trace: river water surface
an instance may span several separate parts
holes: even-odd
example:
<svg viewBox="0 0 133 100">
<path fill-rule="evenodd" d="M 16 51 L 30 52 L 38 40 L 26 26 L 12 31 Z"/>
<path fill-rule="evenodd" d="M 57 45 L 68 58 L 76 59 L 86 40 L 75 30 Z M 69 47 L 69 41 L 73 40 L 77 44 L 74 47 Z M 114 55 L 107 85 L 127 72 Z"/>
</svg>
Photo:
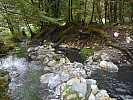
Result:
<svg viewBox="0 0 133 100">
<path fill-rule="evenodd" d="M 3 58 L 0 59 L 0 68 L 4 69 L 8 71 L 11 78 L 11 83 L 9 84 L 10 96 L 11 100 L 50 100 L 46 97 L 52 94 L 48 91 L 48 87 L 46 86 L 41 86 L 39 79 L 43 72 L 44 65 L 42 65 L 36 61 L 28 61 L 25 57 L 27 56 L 19 57 L 14 53 L 12 53 L 7 56 Z M 101 70 L 97 70 L 92 72 L 92 78 L 96 79 L 98 84 L 99 89 L 105 89 L 111 97 L 115 97 L 119 100 L 133 99 L 133 68 L 130 66 L 121 66 L 119 72 L 113 73 Z M 83 62 L 84 60 L 80 55 L 78 51 L 68 50 L 63 50 L 61 51 L 66 52 L 65 54 L 72 62 L 74 61 L 78 61 Z"/>
</svg>

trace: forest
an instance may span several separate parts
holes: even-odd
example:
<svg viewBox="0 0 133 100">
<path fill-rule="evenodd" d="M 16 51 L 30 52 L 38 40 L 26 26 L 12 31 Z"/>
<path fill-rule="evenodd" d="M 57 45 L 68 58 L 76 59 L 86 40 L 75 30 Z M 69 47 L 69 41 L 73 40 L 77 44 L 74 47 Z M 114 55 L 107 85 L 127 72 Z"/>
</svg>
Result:
<svg viewBox="0 0 133 100">
<path fill-rule="evenodd" d="M 133 73 L 133 0 L 0 0 L 0 81 L 0 89 L 0 100 L 14 100 L 18 100 L 16 97 L 8 96 L 7 95 L 8 84 L 13 82 L 7 82 L 8 80 L 5 74 L 12 73 L 9 70 L 5 69 L 1 71 L 6 64 L 10 64 L 6 58 L 7 56 L 12 54 L 11 62 L 15 62 L 15 58 L 20 63 L 24 60 L 19 61 L 20 58 L 23 57 L 27 60 L 39 61 L 45 65 L 54 67 L 57 63 L 62 62 L 63 66 L 70 61 L 66 60 L 69 59 L 73 66 L 79 66 L 84 65 L 83 70 L 87 71 L 89 66 L 89 70 L 95 70 L 91 67 L 97 65 L 107 71 L 118 71 L 118 68 L 121 72 L 125 67 L 125 71 L 129 70 L 132 72 L 128 73 L 124 72 L 123 74 L 131 79 L 125 78 L 123 80 L 128 82 L 132 81 L 131 77 Z M 116 100 L 133 99 L 133 89 L 129 89 L 130 86 L 125 88 L 130 91 L 124 94 L 122 90 L 117 92 L 122 93 L 122 96 L 118 95 L 109 95 L 110 98 L 106 100 L 114 100 L 113 98 L 117 98 Z M 32 91 L 28 90 L 29 96 L 24 95 L 25 99 L 19 99 L 22 100 L 46 100 L 40 96 L 44 93 L 38 96 L 36 92 L 32 92 L 37 89 L 35 87 Z M 25 77 L 30 77 L 33 82 L 29 82 L 28 84 L 33 85 L 40 76 L 41 72 L 39 69 L 39 73 L 33 68 L 35 72 L 34 73 L 30 70 Z M 82 95 L 76 95 L 76 99 L 72 99 L 69 94 L 74 94 L 73 91 L 69 90 L 67 96 L 60 93 L 60 98 L 57 100 L 81 100 Z M 96 99 L 96 93 L 93 93 L 95 98 L 91 99 L 91 93 L 90 90 L 82 100 L 105 100 L 105 98 Z M 16 53 L 21 55 L 21 57 L 14 58 L 16 48 L 18 48 L 20 51 Z M 56 71 L 55 69 L 49 71 L 52 72 L 62 73 L 66 70 L 64 68 L 61 72 Z M 43 56 L 48 54 L 52 56 L 47 59 Z M 99 81 L 102 80 L 97 77 L 91 77 Z M 58 55 L 51 55 L 50 50 Z M 45 47 L 47 52 L 46 54 L 39 53 L 45 51 Z M 27 50 L 28 51 L 22 51 L 23 48 Z M 17 76 L 15 71 L 15 77 L 19 77 L 19 75 Z M 44 47 L 44 51 L 40 50 Z M 120 74 L 119 71 L 116 76 Z M 78 60 L 81 64 L 77 63 Z M 108 73 L 105 72 L 107 77 Z M 7 60 L 7 63 L 3 62 Z M 62 68 L 56 68 L 60 70 Z M 126 94 L 125 98 L 123 95 Z M 99 73 L 104 73 L 100 71 Z M 40 79 L 41 83 L 43 81 Z M 98 84 L 103 84 L 102 82 L 100 83 Z M 109 86 L 107 89 L 105 88 L 108 91 Z M 38 78 L 33 77 L 37 76 Z M 115 77 L 113 76 L 109 76 L 110 77 Z M 16 96 L 19 94 L 15 94 Z M 4 72 L 4 79 L 3 77 Z M 51 100 L 53 99 L 46 99 Z"/>
</svg>

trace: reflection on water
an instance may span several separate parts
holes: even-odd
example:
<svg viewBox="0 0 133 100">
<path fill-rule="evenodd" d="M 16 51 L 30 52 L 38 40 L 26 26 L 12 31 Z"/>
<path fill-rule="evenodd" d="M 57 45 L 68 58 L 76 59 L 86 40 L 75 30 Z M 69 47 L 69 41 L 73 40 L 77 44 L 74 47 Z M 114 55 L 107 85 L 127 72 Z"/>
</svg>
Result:
<svg viewBox="0 0 133 100">
<path fill-rule="evenodd" d="M 114 97 L 118 99 L 119 100 L 131 99 L 133 100 L 133 66 L 120 66 L 119 68 L 119 72 L 114 73 L 101 70 L 97 70 L 93 72 L 92 73 L 92 78 L 97 80 L 99 89 L 103 89 L 107 90 L 108 94 L 112 97 Z M 84 62 L 85 58 L 84 60 L 81 55 L 80 56 L 79 52 L 74 50 L 60 49 L 61 51 L 66 52 L 66 56 L 70 59 L 71 62 L 75 61 Z"/>
<path fill-rule="evenodd" d="M 133 68 L 131 68 L 132 70 L 128 70 L 128 68 L 125 69 L 127 70 L 121 70 L 123 69 L 121 66 L 120 70 L 121 69 L 120 71 L 115 73 L 103 71 L 104 70 L 98 70 L 94 72 L 93 71 L 92 78 L 93 78 L 97 80 L 98 81 L 98 85 L 100 89 L 104 89 L 107 90 L 107 91 L 111 97 L 115 97 L 119 100 L 132 99 L 133 99 L 133 72 Z"/>
</svg>

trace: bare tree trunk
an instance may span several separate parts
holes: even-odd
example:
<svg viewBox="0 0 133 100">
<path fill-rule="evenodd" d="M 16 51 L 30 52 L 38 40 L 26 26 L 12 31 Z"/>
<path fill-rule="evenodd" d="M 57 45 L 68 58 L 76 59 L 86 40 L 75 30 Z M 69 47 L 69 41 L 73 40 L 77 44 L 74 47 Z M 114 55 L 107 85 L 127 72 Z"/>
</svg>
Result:
<svg viewBox="0 0 133 100">
<path fill-rule="evenodd" d="M 93 21 L 94 13 L 95 8 L 95 4 L 93 0 L 93 5 L 91 17 L 90 23 L 94 22 Z"/>
<path fill-rule="evenodd" d="M 71 13 L 70 9 L 71 5 L 71 0 L 69 0 L 68 5 L 68 20 L 70 23 L 71 19 Z"/>
<path fill-rule="evenodd" d="M 86 23 L 86 19 L 87 9 L 87 4 L 88 0 L 86 0 L 84 10 L 84 19 L 83 23 L 85 24 Z"/>
<path fill-rule="evenodd" d="M 99 22 L 101 24 L 103 24 L 102 19 L 100 6 L 100 2 L 96 2 L 97 9 Z"/>
<path fill-rule="evenodd" d="M 73 21 L 73 16 L 72 12 L 73 14 L 72 8 L 72 4 L 73 4 L 72 0 L 71 1 L 71 5 L 70 10 L 71 8 L 70 12 L 71 10 L 71 21 Z"/>
<path fill-rule="evenodd" d="M 123 21 L 122 18 L 123 20 L 122 16 L 123 18 L 122 11 L 122 1 L 119 1 L 119 21 L 122 22 Z"/>
<path fill-rule="evenodd" d="M 131 3 L 131 20 L 133 23 L 133 0 Z"/>
<path fill-rule="evenodd" d="M 26 18 L 25 23 L 25 24 L 31 35 L 31 40 L 35 35 L 35 34 L 30 27 L 29 23 L 28 22 Z"/>
<path fill-rule="evenodd" d="M 112 11 L 113 7 L 112 4 L 113 6 L 113 4 L 111 0 L 108 2 L 110 2 L 109 5 L 110 5 L 109 18 L 109 23 L 111 24 L 113 21 L 113 9 Z"/>
<path fill-rule="evenodd" d="M 113 17 L 114 15 L 114 23 L 117 22 L 117 1 L 115 1 L 114 8 Z"/>
<path fill-rule="evenodd" d="M 105 23 L 107 23 L 107 12 L 108 2 L 109 1 L 105 0 L 104 4 L 105 6 Z"/>
</svg>

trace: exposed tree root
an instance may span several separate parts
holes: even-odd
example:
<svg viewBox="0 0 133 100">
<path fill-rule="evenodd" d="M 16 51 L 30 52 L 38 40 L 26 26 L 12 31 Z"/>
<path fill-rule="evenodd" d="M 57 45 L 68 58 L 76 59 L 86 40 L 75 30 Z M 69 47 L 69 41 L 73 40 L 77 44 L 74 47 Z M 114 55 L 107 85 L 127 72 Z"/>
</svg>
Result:
<svg viewBox="0 0 133 100">
<path fill-rule="evenodd" d="M 55 46 L 57 46 L 65 39 L 65 35 L 67 35 L 67 32 L 75 26 L 72 26 L 68 28 L 69 29 L 64 30 L 62 34 L 57 40 L 58 41 Z"/>
<path fill-rule="evenodd" d="M 127 48 L 115 45 L 115 44 L 108 42 L 106 42 L 106 45 L 109 46 L 113 47 L 120 50 L 125 53 L 126 53 L 128 57 L 130 57 L 131 60 L 133 60 L 133 56 Z"/>
</svg>

